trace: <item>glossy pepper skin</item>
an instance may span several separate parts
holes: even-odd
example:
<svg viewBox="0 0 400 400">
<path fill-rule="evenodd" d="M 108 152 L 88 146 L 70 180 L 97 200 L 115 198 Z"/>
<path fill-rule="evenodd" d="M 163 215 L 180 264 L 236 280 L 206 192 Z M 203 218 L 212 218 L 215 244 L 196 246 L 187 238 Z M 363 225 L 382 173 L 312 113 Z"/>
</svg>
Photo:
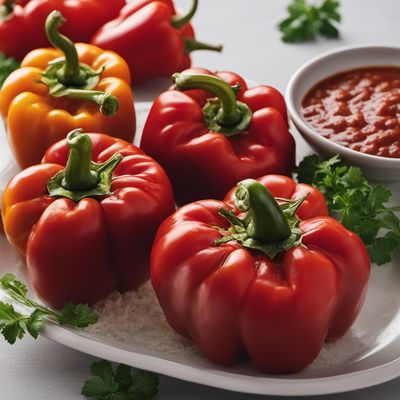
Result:
<svg viewBox="0 0 400 400">
<path fill-rule="evenodd" d="M 24 170 L 11 180 L 2 196 L 2 213 L 5 232 L 10 243 L 26 260 L 28 276 L 39 296 L 47 303 L 56 308 L 61 308 L 66 301 L 91 304 L 105 297 L 114 289 L 124 291 L 136 288 L 148 279 L 150 250 L 158 226 L 175 208 L 169 180 L 162 168 L 141 150 L 125 141 L 102 134 L 89 134 L 93 147 L 92 160 L 101 164 L 120 152 L 122 159 L 112 173 L 110 192 L 99 197 L 85 197 L 77 201 L 61 196 L 51 197 L 47 188 L 49 179 L 65 167 L 68 155 L 66 139 L 57 143 L 48 149 L 41 164 Z"/>
<path fill-rule="evenodd" d="M 204 69 L 190 69 L 178 74 L 182 78 L 187 76 L 202 77 L 216 77 L 228 87 L 222 90 L 232 91 L 233 101 L 236 101 L 231 86 L 239 85 L 237 100 L 247 107 L 247 126 L 239 127 L 233 134 L 216 131 L 214 126 L 209 126 L 205 120 L 205 107 L 208 100 L 212 107 L 214 94 L 196 87 L 200 86 L 197 82 L 192 85 L 182 85 L 184 93 L 175 89 L 162 93 L 154 102 L 145 125 L 141 142 L 141 147 L 164 167 L 173 182 L 175 197 L 179 205 L 200 199 L 211 198 L 222 199 L 227 191 L 237 182 L 246 178 L 254 178 L 270 173 L 290 175 L 295 161 L 295 142 L 288 129 L 286 106 L 283 96 L 273 87 L 262 85 L 249 89 L 242 77 L 232 72 L 218 72 L 214 74 Z M 216 128 L 225 129 L 217 124 Z"/>
<path fill-rule="evenodd" d="M 167 320 L 173 329 L 182 335 L 192 338 L 206 357 L 213 362 L 229 366 L 240 361 L 246 354 L 261 372 L 283 374 L 297 372 L 307 367 L 317 357 L 325 341 L 336 340 L 346 333 L 356 318 L 363 303 L 370 271 L 370 262 L 364 245 L 358 237 L 344 228 L 339 222 L 327 216 L 326 204 L 321 203 L 322 194 L 313 188 L 297 184 L 287 177 L 269 176 L 259 179 L 275 196 L 285 196 L 298 199 L 308 188 L 310 195 L 296 211 L 302 219 L 298 226 L 302 235 L 302 246 L 295 246 L 281 252 L 273 260 L 261 251 L 250 249 L 235 240 L 217 244 L 230 224 L 221 215 L 221 207 L 230 209 L 233 201 L 233 192 L 229 193 L 225 201 L 203 200 L 184 206 L 167 219 L 159 228 L 153 248 L 151 262 L 151 279 L 158 298 Z M 270 226 L 269 233 L 278 231 Z M 232 208 L 236 214 L 241 215 L 238 209 Z"/>
<path fill-rule="evenodd" d="M 196 50 L 204 50 L 221 51 L 223 47 L 209 45 L 195 41 L 193 27 L 189 22 L 198 7 L 195 0 L 189 13 L 178 17 L 172 0 L 131 0 L 121 11 L 119 17 L 105 24 L 93 37 L 91 43 L 102 48 L 113 50 L 122 56 L 128 63 L 134 82 L 142 81 L 147 79 L 161 77 L 169 77 L 175 72 L 184 70 L 191 66 L 190 52 Z"/>
<path fill-rule="evenodd" d="M 49 46 L 49 42 L 43 29 L 44 23 L 48 14 L 54 10 L 59 10 L 68 19 L 68 23 L 63 28 L 63 32 L 74 41 L 86 42 L 88 43 L 96 31 L 107 22 L 117 16 L 122 7 L 126 4 L 125 0 L 33 0 L 27 1 L 3 0 L 3 14 L 0 20 L 0 51 L 4 53 L 7 57 L 13 57 L 21 61 L 28 52 L 35 49 Z M 6 9 L 6 4 L 8 4 L 8 12 Z"/>
<path fill-rule="evenodd" d="M 62 50 L 55 48 L 47 48 L 34 50 L 27 55 L 22 62 L 22 68 L 15 71 L 7 78 L 0 92 L 0 113 L 6 123 L 9 143 L 19 165 L 23 168 L 39 163 L 48 147 L 52 144 L 66 137 L 68 132 L 77 128 L 105 133 L 132 142 L 135 134 L 136 125 L 135 114 L 129 69 L 124 60 L 114 52 L 106 51 L 91 45 L 80 43 L 75 45 L 68 43 L 66 52 L 76 51 L 76 61 L 80 67 L 85 66 L 101 73 L 96 77 L 98 81 L 91 91 L 84 92 L 94 94 L 98 93 L 105 98 L 112 99 L 116 109 L 109 112 L 102 111 L 97 102 L 85 100 L 85 95 L 55 97 L 50 94 L 50 88 L 41 82 L 43 73 L 56 61 L 64 60 Z M 65 87 L 70 90 L 81 89 L 72 84 Z M 58 39 L 60 34 L 52 32 L 54 36 Z M 68 55 L 67 59 L 75 57 Z"/>
</svg>

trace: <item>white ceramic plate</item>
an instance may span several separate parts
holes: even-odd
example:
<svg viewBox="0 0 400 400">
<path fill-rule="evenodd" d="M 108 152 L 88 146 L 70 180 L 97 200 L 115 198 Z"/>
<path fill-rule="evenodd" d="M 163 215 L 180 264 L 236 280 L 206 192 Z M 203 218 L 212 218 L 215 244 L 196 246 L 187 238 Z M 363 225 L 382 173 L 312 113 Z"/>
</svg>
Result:
<svg viewBox="0 0 400 400">
<path fill-rule="evenodd" d="M 152 327 L 151 331 L 143 331 L 139 342 L 133 338 L 128 342 L 122 342 L 108 336 L 70 329 L 48 323 L 43 331 L 44 336 L 71 348 L 102 358 L 152 371 L 180 379 L 234 391 L 268 395 L 286 395 L 291 396 L 324 394 L 348 391 L 378 384 L 400 376 L 400 260 L 398 256 L 394 263 L 380 268 L 374 266 L 366 303 L 361 314 L 350 332 L 336 344 L 326 346 L 319 357 L 312 366 L 300 373 L 287 376 L 272 376 L 259 374 L 249 363 L 244 363 L 231 368 L 224 368 L 211 364 L 189 346 L 181 344 L 178 352 L 172 352 L 164 347 L 157 348 L 148 338 L 159 335 L 166 335 L 164 331 L 157 332 L 158 326 Z M 0 236 L 0 273 L 12 272 L 24 280 L 23 265 L 3 236 Z M 16 171 L 16 167 L 9 152 L 4 132 L 0 132 L 0 188 L 3 188 L 10 175 Z M 139 134 L 151 103 L 137 103 Z M 298 159 L 312 152 L 297 133 L 296 140 L 298 144 Z M 393 187 L 399 200 L 400 186 Z"/>
</svg>

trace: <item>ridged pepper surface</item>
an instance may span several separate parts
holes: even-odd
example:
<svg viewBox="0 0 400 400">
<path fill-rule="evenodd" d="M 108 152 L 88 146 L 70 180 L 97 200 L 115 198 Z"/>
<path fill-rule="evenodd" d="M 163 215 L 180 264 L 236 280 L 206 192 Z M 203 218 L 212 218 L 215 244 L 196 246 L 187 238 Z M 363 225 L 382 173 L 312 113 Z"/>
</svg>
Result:
<svg viewBox="0 0 400 400">
<path fill-rule="evenodd" d="M 215 46 L 200 42 L 196 40 L 193 28 L 190 22 L 196 11 L 199 1 L 194 0 L 192 6 L 186 14 L 177 14 L 172 0 L 131 0 L 121 11 L 119 17 L 104 25 L 93 37 L 91 43 L 102 48 L 115 51 L 123 57 L 128 63 L 134 82 L 160 77 L 169 77 L 175 72 L 184 70 L 191 66 L 191 53 L 196 50 L 222 51 L 222 46 Z"/>
<path fill-rule="evenodd" d="M 359 313 L 365 297 L 370 271 L 370 263 L 367 251 L 361 239 L 327 214 L 322 194 L 313 188 L 296 184 L 287 177 L 263 177 L 260 182 L 250 179 L 240 182 L 234 194 L 230 192 L 225 202 L 214 200 L 203 200 L 184 206 L 167 219 L 158 230 L 151 257 L 151 276 L 153 285 L 167 320 L 174 330 L 184 336 L 191 337 L 208 359 L 216 363 L 229 366 L 248 356 L 259 370 L 266 373 L 294 373 L 306 368 L 318 355 L 325 341 L 333 341 L 343 336 L 349 329 Z"/>
<path fill-rule="evenodd" d="M 295 160 L 295 142 L 288 128 L 286 106 L 283 96 L 275 89 L 269 86 L 263 85 L 248 89 L 247 85 L 243 78 L 232 72 L 219 72 L 215 74 L 203 69 L 192 69 L 174 75 L 175 88 L 161 94 L 154 102 L 145 125 L 141 142 L 141 147 L 164 167 L 171 179 L 178 205 L 201 199 L 222 199 L 228 190 L 242 179 L 255 178 L 267 174 L 291 175 Z"/>
<path fill-rule="evenodd" d="M 47 303 L 56 308 L 60 308 L 67 302 L 91 304 L 104 298 L 115 289 L 122 291 L 135 289 L 148 279 L 150 252 L 156 231 L 162 221 L 174 211 L 174 203 L 170 182 L 163 169 L 140 149 L 122 140 L 101 134 L 84 134 L 80 129 L 70 133 L 67 139 L 53 145 L 46 153 L 42 163 L 24 170 L 11 180 L 2 197 L 2 214 L 5 232 L 9 241 L 26 261 L 28 276 L 38 295 Z"/>
</svg>

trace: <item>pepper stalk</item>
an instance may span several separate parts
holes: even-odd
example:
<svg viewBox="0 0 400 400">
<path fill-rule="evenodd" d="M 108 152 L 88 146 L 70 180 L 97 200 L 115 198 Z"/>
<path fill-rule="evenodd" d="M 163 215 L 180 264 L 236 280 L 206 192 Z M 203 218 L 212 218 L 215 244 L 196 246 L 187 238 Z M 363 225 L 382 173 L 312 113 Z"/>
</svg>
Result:
<svg viewBox="0 0 400 400">
<path fill-rule="evenodd" d="M 230 136 L 241 133 L 249 127 L 252 117 L 252 113 L 249 107 L 244 103 L 237 100 L 235 89 L 222 79 L 215 76 L 204 74 L 177 73 L 172 76 L 173 81 L 179 90 L 202 89 L 211 92 L 217 96 L 217 100 L 212 99 L 207 102 L 203 109 L 206 124 L 209 130 L 222 133 L 227 136 Z"/>
<path fill-rule="evenodd" d="M 182 29 L 187 23 L 189 23 L 194 16 L 197 10 L 198 6 L 198 0 L 192 0 L 192 4 L 190 8 L 187 13 L 181 15 L 177 15 L 173 16 L 171 20 L 171 24 L 176 28 L 178 29 Z"/>
<path fill-rule="evenodd" d="M 47 85 L 49 89 L 49 94 L 54 97 L 67 97 L 76 99 L 87 100 L 94 102 L 99 105 L 100 111 L 107 116 L 112 116 L 119 110 L 119 102 L 117 98 L 109 93 L 93 90 L 96 86 L 104 69 L 96 71 L 87 65 L 79 62 L 78 52 L 73 42 L 68 38 L 59 32 L 59 28 L 65 23 L 65 19 L 59 11 L 53 11 L 46 19 L 45 27 L 47 36 L 52 45 L 63 52 L 65 60 L 56 63 L 50 64 L 42 75 L 41 82 Z"/>
<path fill-rule="evenodd" d="M 81 129 L 76 129 L 68 134 L 67 139 L 67 144 L 69 148 L 69 154 L 66 167 L 49 180 L 48 185 L 48 191 L 51 197 L 66 197 L 76 202 L 86 197 L 91 197 L 102 196 L 110 194 L 112 179 L 112 173 L 123 158 L 122 154 L 117 153 L 104 163 L 100 164 L 92 162 L 92 142 L 89 136 Z"/>
<path fill-rule="evenodd" d="M 220 52 L 222 51 L 223 47 L 222 45 L 212 45 L 202 42 L 198 41 L 194 38 L 184 37 L 185 54 L 189 54 L 193 51 L 200 50 L 206 50 Z M 197 10 L 198 6 L 198 0 L 192 0 L 192 4 L 189 10 L 185 13 L 181 15 L 174 15 L 171 19 L 171 24 L 177 29 L 181 30 L 185 25 L 189 23 L 194 16 Z"/>
<path fill-rule="evenodd" d="M 240 218 L 231 211 L 224 208 L 219 210 L 221 216 L 228 220 L 231 226 L 216 243 L 218 245 L 234 240 L 243 246 L 252 250 L 263 251 L 271 260 L 275 258 L 277 254 L 293 247 L 302 245 L 302 233 L 298 226 L 300 221 L 295 214 L 297 210 L 308 196 L 307 195 L 298 200 L 281 199 L 282 204 L 280 205 L 264 185 L 253 179 L 248 179 L 239 183 L 235 195 L 235 206 L 240 211 L 246 213 L 244 217 Z"/>
<path fill-rule="evenodd" d="M 0 20 L 5 21 L 9 19 L 12 16 L 16 2 L 15 0 L 4 0 L 2 5 L 0 7 Z"/>
</svg>

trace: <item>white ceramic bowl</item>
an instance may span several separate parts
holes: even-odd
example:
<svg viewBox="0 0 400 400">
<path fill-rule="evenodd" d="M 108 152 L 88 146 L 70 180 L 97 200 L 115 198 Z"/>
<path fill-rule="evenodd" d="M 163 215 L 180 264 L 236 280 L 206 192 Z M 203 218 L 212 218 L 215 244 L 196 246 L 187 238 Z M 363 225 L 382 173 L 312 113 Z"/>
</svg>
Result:
<svg viewBox="0 0 400 400">
<path fill-rule="evenodd" d="M 301 112 L 301 104 L 304 97 L 315 84 L 328 77 L 346 70 L 364 67 L 379 66 L 395 66 L 400 67 L 400 47 L 378 46 L 368 45 L 370 46 L 354 46 L 342 48 L 325 53 L 311 60 L 298 69 L 289 82 L 286 92 L 286 99 L 289 113 L 292 121 L 305 140 L 312 146 L 315 151 L 325 157 L 339 154 L 346 161 L 352 165 L 362 168 L 368 178 L 378 181 L 400 181 L 400 159 L 389 158 L 365 154 L 348 148 L 329 140 L 318 133 L 306 123 Z"/>
</svg>

